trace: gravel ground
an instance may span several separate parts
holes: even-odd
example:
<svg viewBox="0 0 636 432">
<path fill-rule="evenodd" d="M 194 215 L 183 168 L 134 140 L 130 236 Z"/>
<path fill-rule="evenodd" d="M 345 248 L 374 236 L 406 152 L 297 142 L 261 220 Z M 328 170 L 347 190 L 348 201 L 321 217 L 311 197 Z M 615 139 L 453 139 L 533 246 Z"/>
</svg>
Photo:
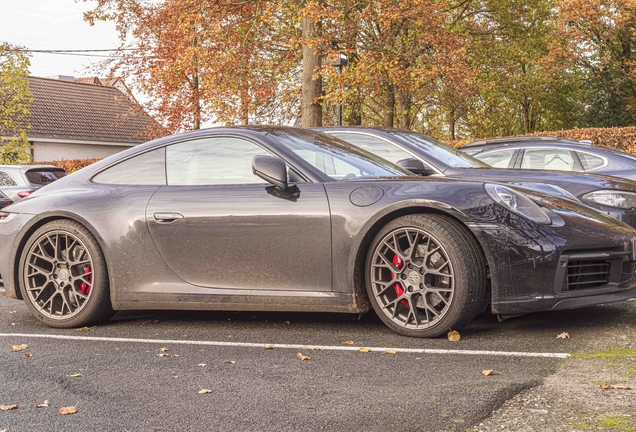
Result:
<svg viewBox="0 0 636 432">
<path fill-rule="evenodd" d="M 501 430 L 522 432 L 529 431 L 549 431 L 562 432 L 585 431 L 636 431 L 636 302 L 631 300 L 629 310 L 621 314 L 616 321 L 608 324 L 599 330 L 597 338 L 587 342 L 584 348 L 562 363 L 556 373 L 544 379 L 541 385 L 525 391 L 508 400 L 487 419 L 472 428 L 473 432 Z M 577 328 L 567 331 L 571 338 L 577 338 Z M 601 385 L 613 388 L 602 389 Z M 631 389 L 620 389 L 621 385 Z"/>
</svg>

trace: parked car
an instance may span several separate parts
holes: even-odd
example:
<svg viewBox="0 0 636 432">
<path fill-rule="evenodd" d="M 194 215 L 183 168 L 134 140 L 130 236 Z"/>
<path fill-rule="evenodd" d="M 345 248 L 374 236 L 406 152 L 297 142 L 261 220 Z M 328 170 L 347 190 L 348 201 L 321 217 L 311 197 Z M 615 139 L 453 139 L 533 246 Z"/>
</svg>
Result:
<svg viewBox="0 0 636 432">
<path fill-rule="evenodd" d="M 530 190 L 491 182 L 415 176 L 402 168 L 330 136 L 309 130 L 270 126 L 215 128 L 167 137 L 128 149 L 60 180 L 8 208 L 9 215 L 0 218 L 0 294 L 24 300 L 32 314 L 47 325 L 62 328 L 84 326 L 108 319 L 117 309 L 149 309 L 307 311 L 365 313 L 371 306 L 389 328 L 407 336 L 434 337 L 466 324 L 491 301 L 493 312 L 505 317 L 535 311 L 566 309 L 624 300 L 636 296 L 634 243 L 636 230 L 579 203 Z"/>
<path fill-rule="evenodd" d="M 467 144 L 463 151 L 494 167 L 514 169 L 538 169 L 570 171 L 614 176 L 636 181 L 636 155 L 607 147 L 592 146 L 590 141 L 582 142 L 559 139 L 541 140 L 536 137 L 511 137 L 509 138 L 477 141 Z"/>
<path fill-rule="evenodd" d="M 1 192 L 0 193 L 0 214 L 2 214 L 2 209 L 13 203 L 13 201 L 11 200 L 5 195 Z"/>
<path fill-rule="evenodd" d="M 474 157 L 438 141 L 431 137 L 417 132 L 389 128 L 344 126 L 315 129 L 337 137 L 395 163 L 402 161 L 416 163 L 416 166 L 407 166 L 414 172 L 421 175 L 504 182 L 542 190 L 546 192 L 564 196 L 569 195 L 598 210 L 630 225 L 636 228 L 636 182 L 608 176 L 541 170 L 517 170 L 492 167 Z M 551 191 L 543 185 L 552 185 Z"/>
<path fill-rule="evenodd" d="M 54 166 L 44 165 L 27 165 L 23 166 L 15 165 L 0 165 L 0 191 L 9 197 L 12 201 L 18 201 L 34 192 L 34 191 L 63 177 L 66 176 L 66 170 Z"/>
</svg>

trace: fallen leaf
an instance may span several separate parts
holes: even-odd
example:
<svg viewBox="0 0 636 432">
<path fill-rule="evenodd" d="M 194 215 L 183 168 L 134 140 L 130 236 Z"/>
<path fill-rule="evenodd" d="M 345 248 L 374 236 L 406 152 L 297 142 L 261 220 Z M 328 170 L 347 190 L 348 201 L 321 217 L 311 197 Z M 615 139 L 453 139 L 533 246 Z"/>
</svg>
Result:
<svg viewBox="0 0 636 432">
<path fill-rule="evenodd" d="M 160 348 L 161 353 L 162 352 L 166 352 L 170 350 L 169 349 L 164 347 Z"/>
<path fill-rule="evenodd" d="M 83 377 L 83 374 L 79 373 L 75 373 L 77 374 L 66 375 L 67 378 L 76 378 Z"/>
<path fill-rule="evenodd" d="M 485 376 L 489 376 L 494 375 L 494 370 L 482 370 L 482 374 Z"/>
<path fill-rule="evenodd" d="M 235 361 L 231 360 L 226 360 L 222 362 L 224 363 L 222 364 L 235 364 Z"/>
<path fill-rule="evenodd" d="M 324 350 L 324 348 L 316 346 L 316 348 L 315 346 L 312 350 L 318 351 L 323 350 Z"/>
<path fill-rule="evenodd" d="M 631 387 L 630 387 L 626 385 L 610 385 L 606 383 L 598 385 L 602 389 L 610 389 L 627 390 L 631 390 Z"/>
<path fill-rule="evenodd" d="M 212 393 L 212 390 L 208 389 L 201 389 L 201 390 L 197 392 L 200 394 L 208 394 Z"/>
<path fill-rule="evenodd" d="M 302 361 L 309 360 L 310 360 L 310 356 L 306 356 L 301 354 L 303 353 L 298 353 L 297 355 L 298 359 Z"/>
<path fill-rule="evenodd" d="M 276 346 L 273 344 L 267 344 L 269 345 L 265 345 L 264 349 L 272 349 Z"/>
<path fill-rule="evenodd" d="M 82 328 L 78 328 L 75 330 L 80 331 L 88 331 L 91 329 L 88 327 L 80 327 Z"/>
<path fill-rule="evenodd" d="M 360 352 L 366 353 L 371 352 L 371 349 L 369 348 L 360 348 Z"/>
<path fill-rule="evenodd" d="M 461 337 L 458 331 L 450 331 L 447 336 L 449 341 L 454 342 L 455 342 L 459 341 Z"/>
<path fill-rule="evenodd" d="M 59 409 L 58 413 L 62 415 L 67 415 L 74 414 L 77 412 L 77 408 L 74 406 L 64 407 L 63 405 L 63 407 Z"/>
<path fill-rule="evenodd" d="M 204 367 L 208 366 L 204 363 L 201 363 L 196 366 L 200 367 Z"/>
<path fill-rule="evenodd" d="M 15 310 L 11 311 L 8 311 L 9 314 L 15 314 L 18 312 Z"/>
<path fill-rule="evenodd" d="M 166 357 L 173 358 L 177 358 L 180 356 L 176 354 L 172 354 L 162 353 L 163 354 L 158 354 L 159 357 Z"/>
<path fill-rule="evenodd" d="M 388 349 L 384 351 L 386 352 L 384 353 L 389 354 L 396 354 L 396 351 L 394 350 Z"/>
<path fill-rule="evenodd" d="M 32 354 L 30 353 L 26 353 L 25 352 L 24 357 L 32 357 Z"/>
<path fill-rule="evenodd" d="M 18 404 L 13 404 L 15 405 L 0 405 L 0 410 L 4 411 L 13 410 L 18 408 Z"/>
<path fill-rule="evenodd" d="M 557 338 L 562 339 L 569 339 L 570 337 L 569 333 L 565 332 L 563 332 L 558 335 L 557 334 Z"/>
<path fill-rule="evenodd" d="M 28 346 L 27 344 L 24 344 L 20 345 L 12 345 L 12 351 L 14 352 L 21 351 L 27 348 Z"/>
<path fill-rule="evenodd" d="M 285 321 L 284 323 L 288 325 L 292 324 L 291 323 L 290 321 Z"/>
<path fill-rule="evenodd" d="M 43 400 L 45 401 L 41 404 L 34 404 L 34 407 L 39 408 L 47 408 L 49 405 L 49 400 Z"/>
<path fill-rule="evenodd" d="M 342 342 L 342 345 L 353 345 L 354 343 L 354 341 L 352 340 L 348 340 L 350 341 L 346 341 Z"/>
</svg>

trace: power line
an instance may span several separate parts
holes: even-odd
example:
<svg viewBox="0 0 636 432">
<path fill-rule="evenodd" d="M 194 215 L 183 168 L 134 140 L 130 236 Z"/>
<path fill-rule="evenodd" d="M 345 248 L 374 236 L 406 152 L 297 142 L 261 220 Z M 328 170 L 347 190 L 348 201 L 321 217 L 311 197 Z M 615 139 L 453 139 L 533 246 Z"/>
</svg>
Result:
<svg viewBox="0 0 636 432">
<path fill-rule="evenodd" d="M 124 51 L 132 51 L 137 48 L 115 48 L 113 49 L 92 49 L 70 50 L 54 50 L 50 49 L 46 50 L 22 49 L 18 49 L 18 51 L 36 53 L 73 53 L 96 52 L 101 52 Z"/>
</svg>

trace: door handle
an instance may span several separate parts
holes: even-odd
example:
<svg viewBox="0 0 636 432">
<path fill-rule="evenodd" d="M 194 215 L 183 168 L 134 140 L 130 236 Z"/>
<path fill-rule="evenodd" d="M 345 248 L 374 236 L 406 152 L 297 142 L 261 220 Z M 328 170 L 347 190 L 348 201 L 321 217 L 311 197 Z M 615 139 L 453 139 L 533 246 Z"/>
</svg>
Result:
<svg viewBox="0 0 636 432">
<path fill-rule="evenodd" d="M 156 222 L 161 223 L 171 223 L 178 219 L 184 219 L 183 215 L 179 213 L 167 212 L 158 212 L 153 215 Z"/>
</svg>

